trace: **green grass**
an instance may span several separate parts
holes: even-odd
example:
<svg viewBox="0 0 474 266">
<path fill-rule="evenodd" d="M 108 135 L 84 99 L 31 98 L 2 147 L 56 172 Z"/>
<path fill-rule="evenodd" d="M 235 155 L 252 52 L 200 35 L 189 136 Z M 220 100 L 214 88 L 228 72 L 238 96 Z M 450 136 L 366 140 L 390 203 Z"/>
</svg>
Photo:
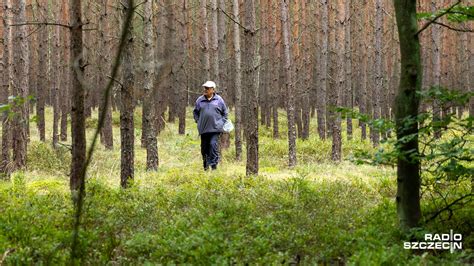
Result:
<svg viewBox="0 0 474 266">
<path fill-rule="evenodd" d="M 180 263 L 203 264 L 289 264 L 299 262 L 304 264 L 405 265 L 469 264 L 473 259 L 471 246 L 459 253 L 417 253 L 403 249 L 404 235 L 399 232 L 394 201 L 396 190 L 395 169 L 370 166 L 357 166 L 347 161 L 336 164 L 330 162 L 330 141 L 319 141 L 312 119 L 311 138 L 306 141 L 298 141 L 298 166 L 293 169 L 287 167 L 287 143 L 285 139 L 271 139 L 271 129 L 260 128 L 260 175 L 249 178 L 245 177 L 245 163 L 234 161 L 234 148 L 224 151 L 222 164 L 216 172 L 204 172 L 201 168 L 199 137 L 188 112 L 187 134 L 178 136 L 176 124 L 168 124 L 159 137 L 160 169 L 156 172 L 146 172 L 146 151 L 140 147 L 140 121 L 136 124 L 135 179 L 131 189 L 120 190 L 120 171 L 119 128 L 114 124 L 114 150 L 110 151 L 98 146 L 88 173 L 85 209 L 80 236 L 80 250 L 85 264 L 117 263 L 122 264 L 171 264 Z M 63 264 L 68 263 L 73 211 L 68 185 L 70 155 L 66 144 L 57 150 L 52 149 L 50 142 L 42 143 L 38 141 L 36 129 L 32 126 L 27 170 L 14 173 L 9 181 L 0 181 L 0 264 Z M 360 142 L 357 130 L 353 141 L 344 141 L 343 152 L 346 159 L 356 147 L 370 147 L 370 143 Z M 90 141 L 96 120 L 90 119 L 87 135 Z M 441 231 L 449 227 L 437 224 L 430 229 Z M 51 126 L 51 110 L 47 109 L 47 127 Z M 466 234 L 466 244 L 472 244 L 472 234 Z M 281 135 L 285 136 L 285 121 L 281 121 Z M 473 216 L 467 210 L 462 217 Z M 47 131 L 47 139 L 51 140 L 51 132 Z M 141 118 L 137 109 L 136 120 Z"/>
</svg>

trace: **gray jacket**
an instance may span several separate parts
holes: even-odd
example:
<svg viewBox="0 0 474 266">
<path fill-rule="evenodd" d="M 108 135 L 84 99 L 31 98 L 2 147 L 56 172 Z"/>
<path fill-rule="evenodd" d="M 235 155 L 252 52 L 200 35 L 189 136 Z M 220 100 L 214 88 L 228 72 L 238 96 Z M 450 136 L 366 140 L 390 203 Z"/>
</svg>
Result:
<svg viewBox="0 0 474 266">
<path fill-rule="evenodd" d="M 200 135 L 206 133 L 210 133 L 223 132 L 223 126 L 227 119 L 228 114 L 228 110 L 226 105 L 223 99 L 219 95 L 216 94 L 209 100 L 203 95 L 199 97 L 196 101 L 195 106 L 193 112 L 194 119 L 197 124 L 198 130 Z"/>
</svg>

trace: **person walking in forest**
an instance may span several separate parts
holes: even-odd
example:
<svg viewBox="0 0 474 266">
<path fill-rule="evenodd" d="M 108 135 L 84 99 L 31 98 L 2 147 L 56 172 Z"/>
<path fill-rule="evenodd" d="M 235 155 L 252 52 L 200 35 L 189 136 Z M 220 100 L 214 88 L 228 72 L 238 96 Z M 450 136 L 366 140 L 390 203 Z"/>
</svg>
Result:
<svg viewBox="0 0 474 266">
<path fill-rule="evenodd" d="M 223 127 L 228 118 L 228 110 L 223 98 L 216 93 L 216 84 L 212 81 L 207 81 L 202 85 L 203 89 L 203 94 L 196 101 L 195 106 L 193 111 L 194 119 L 197 124 L 198 131 L 201 138 L 201 152 L 203 160 L 203 164 L 204 170 L 208 170 L 210 166 L 211 170 L 216 170 L 219 160 L 218 138 L 223 131 Z"/>
</svg>

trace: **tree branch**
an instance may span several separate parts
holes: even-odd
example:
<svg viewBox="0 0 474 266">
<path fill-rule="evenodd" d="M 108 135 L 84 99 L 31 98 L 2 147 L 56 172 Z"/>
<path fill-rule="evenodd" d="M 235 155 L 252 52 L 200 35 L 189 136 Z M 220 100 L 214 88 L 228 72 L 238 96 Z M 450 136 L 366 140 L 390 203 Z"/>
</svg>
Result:
<svg viewBox="0 0 474 266">
<path fill-rule="evenodd" d="M 59 23 L 43 22 L 25 22 L 27 23 L 11 24 L 7 26 L 22 26 L 31 25 L 48 26 L 59 26 L 64 27 L 70 29 L 72 28 L 72 26 L 64 24 Z"/>
<path fill-rule="evenodd" d="M 439 22 L 433 22 L 433 24 L 436 24 L 447 28 L 454 31 L 461 32 L 471 33 L 474 32 L 474 30 L 470 29 L 463 29 L 455 28 L 449 25 Z"/>
<path fill-rule="evenodd" d="M 219 10 L 231 20 L 238 25 L 245 31 L 249 31 L 249 29 L 248 29 L 240 23 L 238 22 L 234 19 L 228 14 L 223 10 L 220 8 L 217 9 Z"/>
<path fill-rule="evenodd" d="M 444 11 L 440 13 L 431 20 L 424 25 L 415 35 L 416 36 L 417 36 L 423 31 L 431 25 L 431 24 L 436 22 L 436 20 L 437 20 L 448 13 L 455 7 L 461 3 L 461 0 L 459 0 L 447 9 Z"/>
<path fill-rule="evenodd" d="M 454 205 L 466 198 L 471 197 L 474 195 L 472 194 L 473 193 L 462 196 L 462 197 L 455 200 L 440 210 L 438 211 L 428 219 L 425 222 L 425 224 L 431 221 L 441 214 L 442 212 L 447 211 L 452 211 L 450 208 Z"/>
</svg>

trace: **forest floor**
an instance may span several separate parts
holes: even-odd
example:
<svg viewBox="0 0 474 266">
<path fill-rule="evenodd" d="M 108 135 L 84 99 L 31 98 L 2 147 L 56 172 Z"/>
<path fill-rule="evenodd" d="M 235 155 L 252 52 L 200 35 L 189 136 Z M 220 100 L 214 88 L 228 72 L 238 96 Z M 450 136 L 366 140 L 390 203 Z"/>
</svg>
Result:
<svg viewBox="0 0 474 266">
<path fill-rule="evenodd" d="M 189 263 L 194 264 L 267 264 L 316 263 L 376 265 L 381 264 L 468 264 L 473 262 L 472 246 L 473 234 L 467 236 L 463 250 L 452 254 L 448 252 L 412 252 L 403 248 L 406 236 L 399 231 L 395 206 L 396 184 L 395 169 L 388 167 L 357 165 L 349 160 L 356 149 L 373 149 L 368 141 L 360 141 L 360 130 L 355 131 L 353 141 L 343 136 L 343 162 L 336 164 L 330 161 L 331 141 L 317 138 L 314 117 L 312 123 L 310 140 L 297 142 L 298 166 L 292 169 L 287 168 L 286 120 L 280 120 L 281 139 L 272 139 L 272 130 L 260 125 L 260 174 L 254 177 L 245 177 L 245 161 L 234 161 L 235 152 L 232 140 L 231 147 L 223 152 L 223 159 L 217 171 L 203 172 L 200 151 L 200 140 L 189 109 L 185 135 L 177 135 L 177 124 L 169 123 L 159 137 L 160 170 L 153 172 L 146 172 L 146 151 L 140 147 L 141 127 L 141 110 L 136 109 L 135 178 L 132 187 L 126 190 L 120 189 L 120 138 L 118 113 L 114 113 L 114 149 L 108 152 L 99 144 L 88 172 L 86 201 L 80 236 L 82 257 L 85 264 Z M 51 147 L 52 110 L 47 108 L 47 143 L 39 142 L 35 123 L 31 123 L 31 140 L 28 152 L 28 168 L 23 172 L 15 172 L 9 181 L 0 181 L 0 264 L 63 264 L 68 262 L 72 222 L 72 208 L 68 176 L 70 160 L 69 141 L 55 150 Z M 97 112 L 87 122 L 87 138 L 91 139 L 97 121 Z M 448 230 L 452 224 L 432 225 L 431 230 Z"/>
</svg>

